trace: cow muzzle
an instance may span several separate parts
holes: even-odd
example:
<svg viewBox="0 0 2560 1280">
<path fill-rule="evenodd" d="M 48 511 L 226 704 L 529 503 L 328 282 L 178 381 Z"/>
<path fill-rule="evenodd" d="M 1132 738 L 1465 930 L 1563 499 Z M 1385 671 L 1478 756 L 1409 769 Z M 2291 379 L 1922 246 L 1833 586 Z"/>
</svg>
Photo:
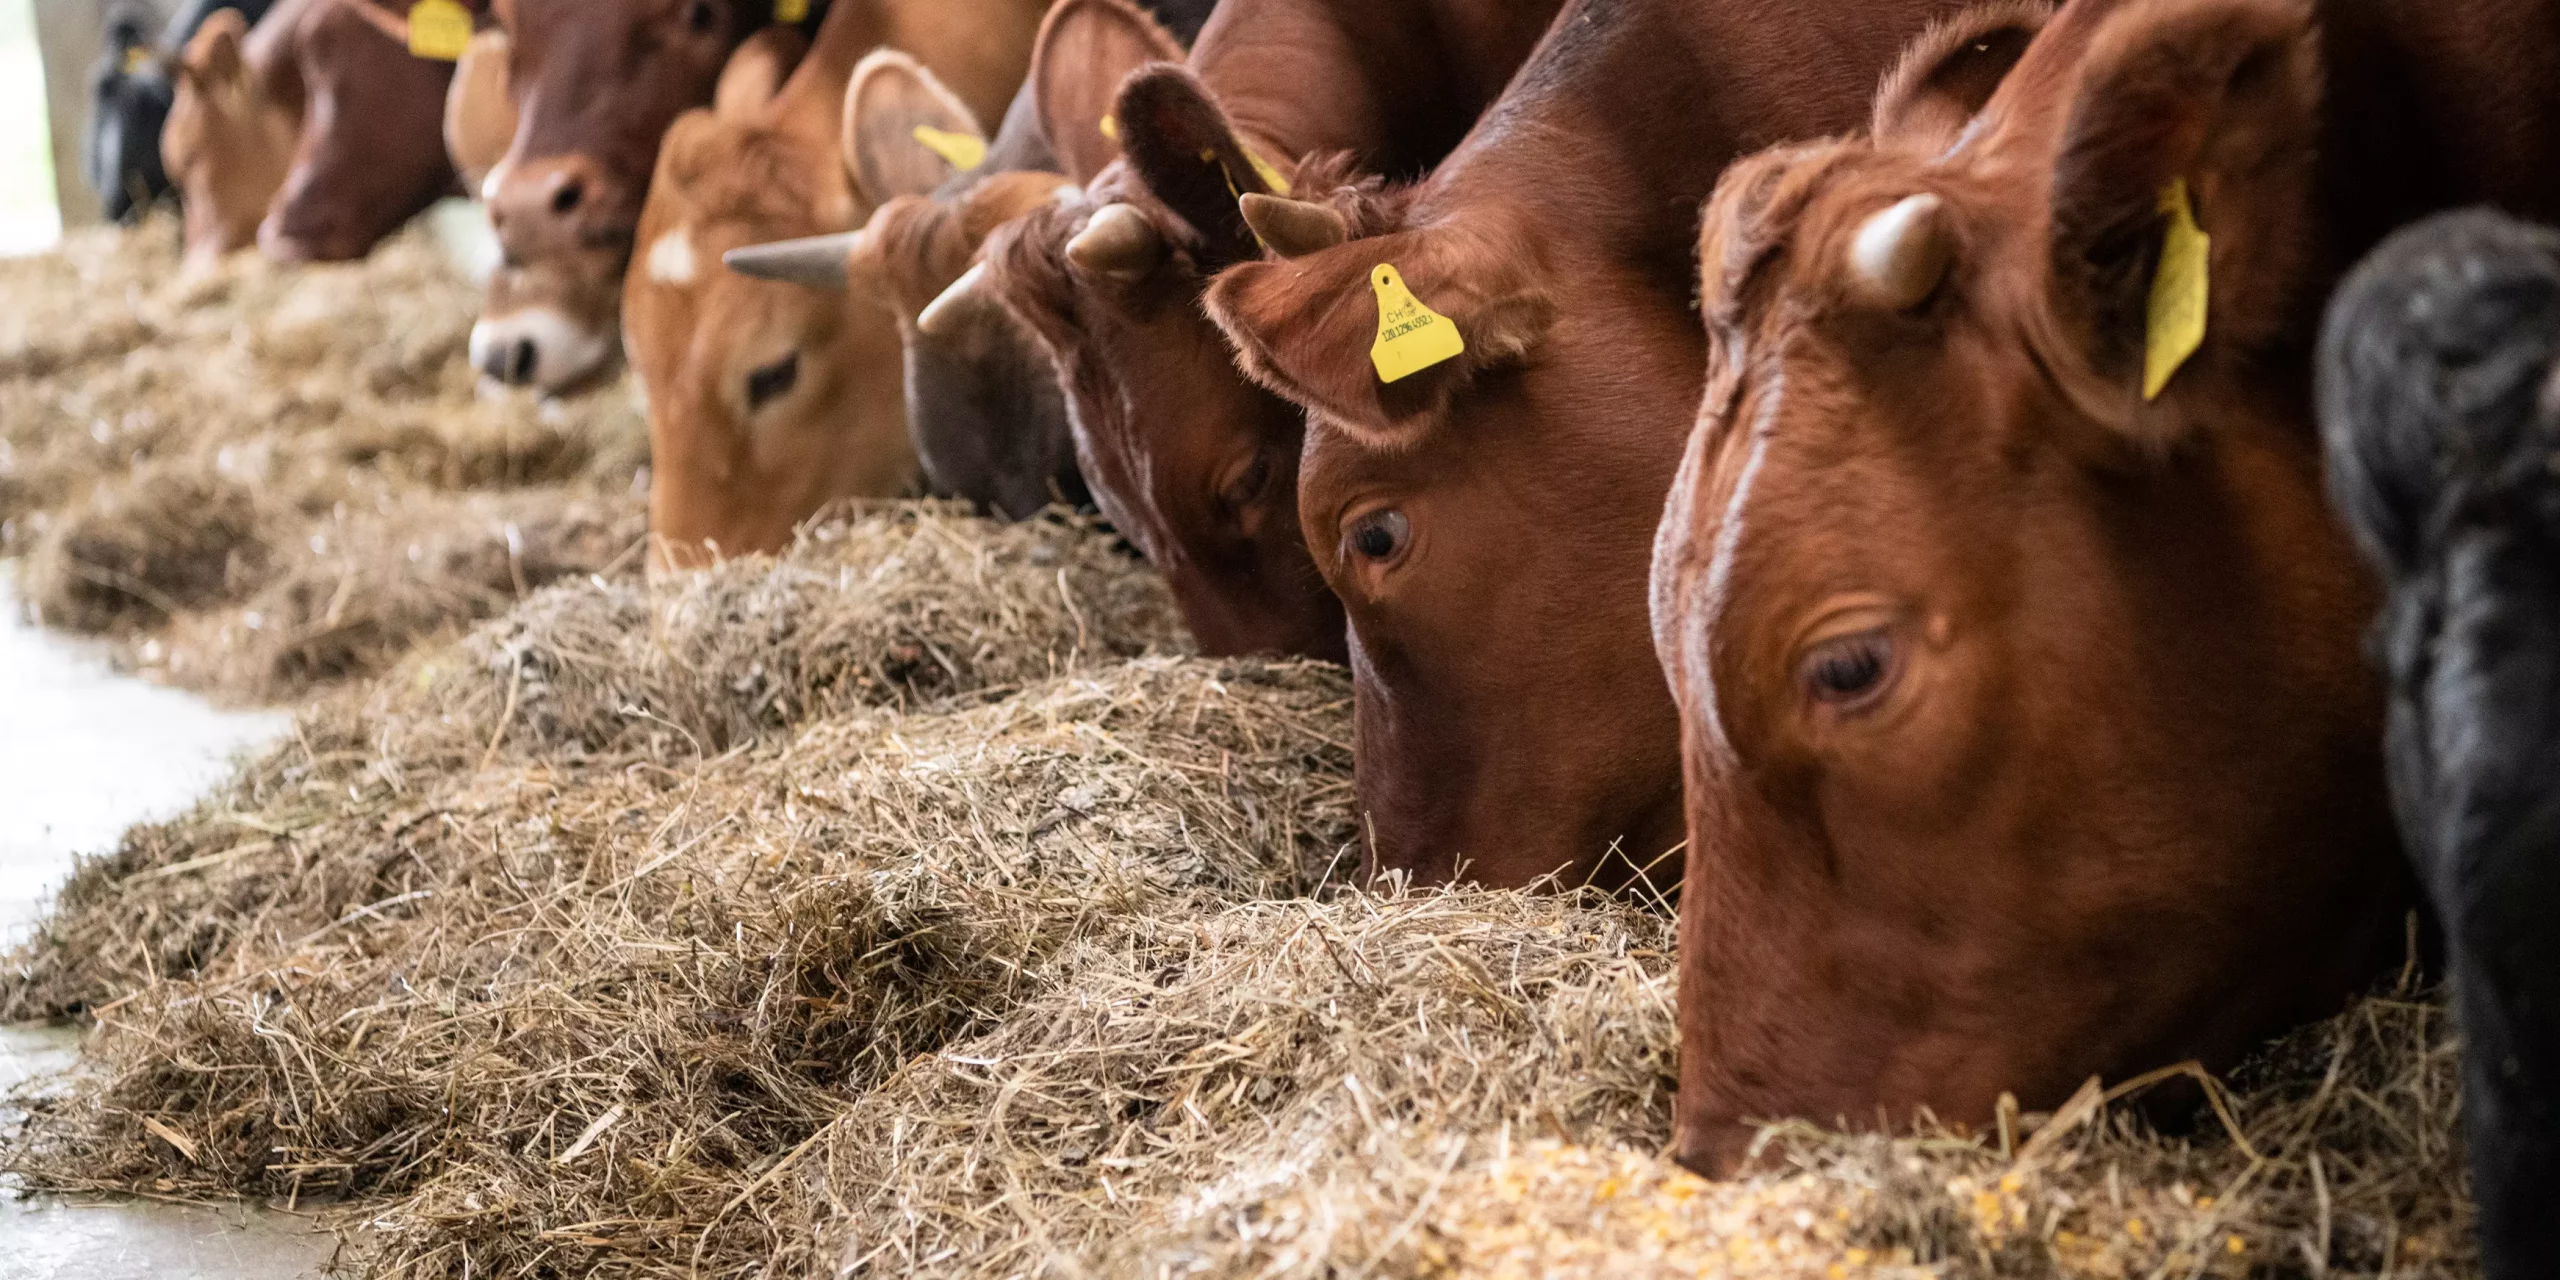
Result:
<svg viewBox="0 0 2560 1280">
<path fill-rule="evenodd" d="M 470 334 L 469 355 L 473 367 L 487 378 L 505 385 L 535 387 L 550 393 L 572 389 L 597 374 L 607 364 L 613 347 L 610 336 L 579 324 L 551 307 L 534 307 L 479 321 Z"/>
</svg>

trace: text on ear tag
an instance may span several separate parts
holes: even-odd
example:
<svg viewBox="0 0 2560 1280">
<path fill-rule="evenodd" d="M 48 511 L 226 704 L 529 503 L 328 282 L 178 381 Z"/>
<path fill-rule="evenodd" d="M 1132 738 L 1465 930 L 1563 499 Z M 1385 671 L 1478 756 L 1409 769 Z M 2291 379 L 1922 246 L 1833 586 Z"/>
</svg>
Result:
<svg viewBox="0 0 2560 1280">
<path fill-rule="evenodd" d="M 446 62 L 458 61 L 467 51 L 473 35 L 473 20 L 469 11 L 457 0 L 420 0 L 408 10 L 409 51 L 418 58 Z"/>
<path fill-rule="evenodd" d="M 972 134 L 945 130 L 921 123 L 911 130 L 914 140 L 946 161 L 957 171 L 966 172 L 976 169 L 985 159 L 989 145 L 982 139 Z"/>
<path fill-rule="evenodd" d="M 774 17 L 776 22 L 785 23 L 797 23 L 808 19 L 810 8 L 809 0 L 775 0 Z"/>
<path fill-rule="evenodd" d="M 2156 399 L 2176 373 L 2200 347 L 2206 335 L 2210 299 L 2209 272 L 2210 236 L 2197 224 L 2185 179 L 2177 179 L 2161 194 L 2160 210 L 2169 219 L 2149 302 L 2144 389 L 2145 400 Z"/>
<path fill-rule="evenodd" d="M 1378 333 L 1370 356 L 1382 383 L 1393 383 L 1464 354 L 1465 344 L 1455 323 L 1422 303 L 1407 287 L 1394 265 L 1381 263 L 1371 270 L 1371 278 L 1379 309 Z"/>
</svg>

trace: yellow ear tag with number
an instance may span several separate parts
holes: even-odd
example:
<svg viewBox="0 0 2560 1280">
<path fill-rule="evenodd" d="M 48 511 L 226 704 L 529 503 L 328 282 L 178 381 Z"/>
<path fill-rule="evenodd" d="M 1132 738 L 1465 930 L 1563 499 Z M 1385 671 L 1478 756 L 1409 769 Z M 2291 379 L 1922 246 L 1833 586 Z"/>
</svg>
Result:
<svg viewBox="0 0 2560 1280">
<path fill-rule="evenodd" d="M 469 11 L 457 0 L 419 0 L 408 11 L 409 50 L 413 56 L 423 59 L 448 62 L 458 61 L 467 51 L 473 35 L 473 20 Z"/>
<path fill-rule="evenodd" d="M 2159 209 L 2169 219 L 2149 302 L 2144 399 L 2155 400 L 2182 365 L 2203 345 L 2207 327 L 2210 295 L 2209 278 L 2210 237 L 2197 224 L 2185 179 L 2176 179 L 2161 195 Z"/>
<path fill-rule="evenodd" d="M 774 17 L 776 22 L 785 23 L 796 23 L 806 20 L 809 15 L 810 7 L 809 0 L 775 0 Z"/>
<path fill-rule="evenodd" d="M 1379 326 L 1370 357 L 1382 383 L 1393 383 L 1464 354 L 1465 345 L 1456 323 L 1426 306 L 1408 289 L 1394 265 L 1381 263 L 1372 270 L 1371 277 L 1379 308 Z"/>
<path fill-rule="evenodd" d="M 929 125 L 916 125 L 912 131 L 914 140 L 943 159 L 957 171 L 966 172 L 976 169 L 986 158 L 988 145 L 983 139 L 968 133 L 943 130 Z"/>
</svg>

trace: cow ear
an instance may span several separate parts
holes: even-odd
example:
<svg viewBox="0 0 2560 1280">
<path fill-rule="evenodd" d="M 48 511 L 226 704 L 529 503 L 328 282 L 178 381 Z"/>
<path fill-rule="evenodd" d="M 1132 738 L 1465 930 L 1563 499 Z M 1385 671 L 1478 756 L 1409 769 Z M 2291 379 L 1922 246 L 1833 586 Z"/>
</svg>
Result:
<svg viewBox="0 0 2560 1280">
<path fill-rule="evenodd" d="M 1167 65 L 1148 68 L 1131 77 L 1120 94 L 1117 113 L 1129 165 L 1159 202 L 1187 224 L 1200 240 L 1200 268 L 1205 273 L 1261 255 L 1260 245 L 1240 210 L 1243 194 L 1290 194 L 1274 188 L 1277 172 L 1247 150 L 1209 90 L 1186 67 Z"/>
<path fill-rule="evenodd" d="M 183 74 L 206 90 L 223 89 L 244 84 L 247 77 L 243 45 L 247 30 L 246 19 L 236 9 L 221 9 L 208 16 L 187 45 L 179 64 Z"/>
<path fill-rule="evenodd" d="M 2310 279 L 2312 246 L 2294 230 L 2306 224 L 2322 90 L 2313 0 L 2178 0 L 2121 12 L 2091 34 L 2063 124 L 2050 187 L 2050 292 L 2060 329 L 2080 341 L 2091 375 L 2121 388 L 2138 385 L 2149 343 L 2151 300 L 2165 258 L 2207 293 L 2202 356 L 2263 343 L 2315 301 L 2301 297 Z M 2182 227 L 2189 210 L 2210 251 L 2193 260 L 2194 236 Z"/>
<path fill-rule="evenodd" d="M 1184 49 L 1153 17 L 1123 0 L 1062 0 L 1044 20 L 1034 47 L 1030 75 L 1036 118 L 1050 147 L 1074 182 L 1086 183 L 1121 155 L 1117 123 L 1111 114 L 1120 87 L 1132 72 L 1153 62 L 1181 62 Z"/>
<path fill-rule="evenodd" d="M 1293 260 L 1246 262 L 1218 275 L 1206 294 L 1205 308 L 1228 337 L 1247 376 L 1276 394 L 1329 417 L 1351 433 L 1385 444 L 1444 407 L 1453 392 L 1478 374 L 1525 358 L 1544 338 L 1558 311 L 1551 292 L 1529 264 L 1532 255 L 1490 239 L 1439 228 L 1353 241 Z M 1464 352 L 1387 382 L 1371 355 L 1379 337 L 1381 306 L 1380 268 L 1393 266 L 1399 288 L 1456 327 Z"/>
<path fill-rule="evenodd" d="M 480 195 L 484 183 L 511 147 L 518 125 L 518 112 L 511 96 L 509 64 L 511 55 L 511 39 L 503 30 L 491 29 L 475 35 L 459 62 L 448 92 L 443 129 L 449 154 L 468 191 Z"/>
<path fill-rule="evenodd" d="M 793 27 L 776 26 L 763 28 L 743 42 L 725 65 L 715 90 L 714 113 L 723 119 L 745 119 L 753 116 L 775 98 L 807 51 L 807 40 Z"/>
<path fill-rule="evenodd" d="M 2040 0 L 2006 0 L 1962 12 L 1942 21 L 1910 45 L 1898 65 L 1882 82 L 1873 110 L 1873 133 L 1878 142 L 1937 154 L 1956 143 L 2051 16 L 2051 4 Z"/>
<path fill-rule="evenodd" d="M 988 143 L 972 112 L 927 69 L 903 52 L 882 48 L 865 57 L 856 69 L 845 97 L 842 137 L 847 167 L 863 197 L 875 208 L 903 195 L 926 195 L 957 173 L 972 170 L 984 161 Z"/>
</svg>

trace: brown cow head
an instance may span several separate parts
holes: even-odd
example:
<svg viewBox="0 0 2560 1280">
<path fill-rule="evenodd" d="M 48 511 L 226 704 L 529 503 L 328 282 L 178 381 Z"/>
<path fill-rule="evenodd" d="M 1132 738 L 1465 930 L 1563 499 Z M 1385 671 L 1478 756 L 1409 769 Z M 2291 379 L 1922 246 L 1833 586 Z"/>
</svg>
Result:
<svg viewBox="0 0 2560 1280">
<path fill-rule="evenodd" d="M 1202 83 L 1177 65 L 1152 66 L 1130 78 L 1111 113 L 1130 157 L 1115 163 L 1102 129 L 1109 89 L 1082 77 L 1080 60 L 1054 56 L 1034 63 L 1044 125 L 1073 176 L 1088 183 L 1084 198 L 1036 211 L 990 239 L 987 283 L 1039 338 L 1060 371 L 1083 473 L 1100 507 L 1167 577 L 1188 626 L 1208 653 L 1290 652 L 1339 659 L 1344 652 L 1341 610 L 1308 556 L 1296 517 L 1297 462 L 1303 425 L 1298 410 L 1245 381 L 1199 302 L 1211 274 L 1261 253 L 1236 211 L 1236 194 L 1270 189 Z"/>
<path fill-rule="evenodd" d="M 851 238 L 843 266 L 853 293 L 884 300 L 897 316 L 904 351 L 908 425 L 926 476 L 937 491 L 968 497 L 1009 518 L 1025 518 L 1055 502 L 1085 499 L 1054 371 L 1027 331 L 991 297 L 966 289 L 938 308 L 933 304 L 974 266 L 985 240 L 999 227 L 1056 201 L 1069 180 L 1060 174 L 1034 171 L 991 173 L 970 182 L 953 182 L 953 165 L 928 142 L 956 137 L 985 145 L 972 115 L 920 66 L 884 50 L 856 81 L 847 106 L 847 147 L 858 187 L 880 207 L 864 230 Z M 936 319 L 931 333 L 918 326 L 929 308 Z"/>
<path fill-rule="evenodd" d="M 619 290 L 662 139 L 679 113 L 709 101 L 732 52 L 771 18 L 771 0 L 499 0 L 494 9 L 510 37 L 505 75 L 462 75 L 456 113 L 510 124 L 508 145 L 481 185 L 508 264 L 472 337 L 474 366 L 498 380 L 562 391 L 594 378 L 610 360 Z M 505 108 L 481 100 L 494 90 L 508 99 Z M 541 297 L 541 306 L 508 306 L 524 297 Z"/>
<path fill-rule="evenodd" d="M 910 486 L 916 468 L 904 421 L 896 332 L 888 311 L 875 303 L 748 277 L 723 268 L 721 255 L 735 247 L 847 229 L 863 210 L 838 157 L 845 69 L 814 56 L 779 94 L 758 101 L 757 82 L 734 74 L 724 81 L 718 108 L 686 114 L 668 134 L 640 226 L 642 250 L 625 286 L 626 342 L 647 391 L 653 438 L 652 529 L 658 567 L 683 567 L 721 556 L 780 551 L 798 524 L 838 498 L 896 496 Z"/>
<path fill-rule="evenodd" d="M 406 48 L 406 23 L 371 0 L 333 0 L 314 5 L 302 19 L 294 43 L 308 102 L 294 163 L 257 234 L 262 251 L 279 261 L 337 261 L 358 258 L 454 186 L 454 169 L 440 140 L 440 123 L 453 65 L 413 56 Z"/>
<path fill-rule="evenodd" d="M 1700 248 L 1711 358 L 1703 411 L 1662 525 L 1654 578 L 1657 645 L 1681 704 L 1691 832 L 1681 934 L 1680 1160 L 1703 1171 L 1731 1169 L 1762 1118 L 1896 1125 L 1921 1106 L 1952 1122 L 1987 1122 L 2004 1091 L 2030 1110 L 2056 1106 L 2092 1074 L 2115 1077 L 2192 1058 L 2225 1064 L 2273 1030 L 2332 1009 L 2398 952 L 2405 897 L 2378 758 L 2379 696 L 2358 645 L 2376 596 L 2323 500 L 2306 362 L 2321 288 L 2311 176 L 2322 84 L 2311 0 L 2128 0 L 2068 7 L 2028 45 L 2015 38 L 2033 19 L 1994 11 L 1922 44 L 1879 101 L 1874 137 L 1763 155 L 1732 169 L 1708 209 Z M 2156 278 L 2180 280 L 2163 193 L 2180 180 L 2211 243 L 2205 337 L 2153 400 L 2144 395 Z"/>
<path fill-rule="evenodd" d="M 217 10 L 204 22 L 176 62 L 178 86 L 162 138 L 164 168 L 182 199 L 188 267 L 199 271 L 226 253 L 251 245 L 292 165 L 302 118 L 302 86 L 289 58 L 266 47 L 267 36 L 252 61 L 247 23 L 236 10 Z M 275 16 L 289 20 L 295 11 L 288 9 Z"/>
</svg>

